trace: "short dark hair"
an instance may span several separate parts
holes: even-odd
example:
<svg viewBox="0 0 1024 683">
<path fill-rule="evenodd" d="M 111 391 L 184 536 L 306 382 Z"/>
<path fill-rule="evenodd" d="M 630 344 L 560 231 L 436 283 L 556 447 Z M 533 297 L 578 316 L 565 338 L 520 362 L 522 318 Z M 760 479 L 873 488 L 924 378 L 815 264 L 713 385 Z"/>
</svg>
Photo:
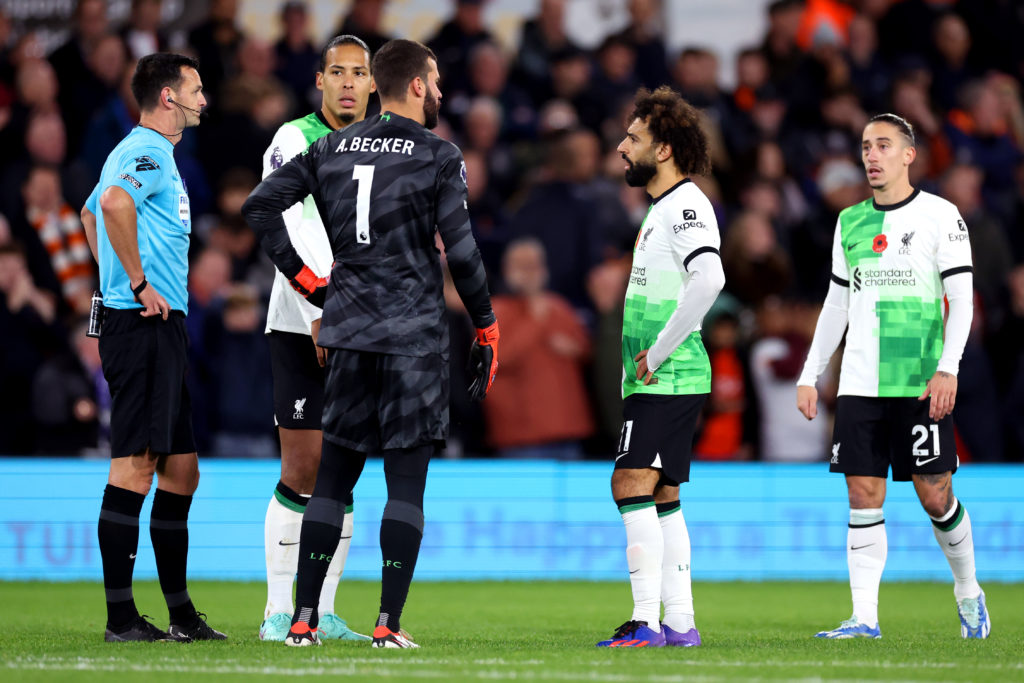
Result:
<svg viewBox="0 0 1024 683">
<path fill-rule="evenodd" d="M 916 143 L 915 136 L 912 124 L 902 117 L 893 113 L 884 113 L 873 116 L 868 123 L 883 122 L 888 123 L 897 128 L 898 132 L 906 138 L 911 147 L 915 147 Z"/>
<path fill-rule="evenodd" d="M 324 72 L 326 68 L 327 53 L 335 47 L 342 45 L 354 45 L 362 49 L 366 52 L 368 59 L 371 55 L 371 51 L 367 43 L 358 37 L 350 34 L 344 34 L 333 37 L 324 47 L 320 56 L 319 71 Z"/>
<path fill-rule="evenodd" d="M 395 39 L 384 44 L 373 57 L 371 70 L 380 97 L 384 99 L 404 99 L 406 89 L 410 81 L 417 77 L 426 79 L 428 71 L 427 60 L 437 58 L 431 49 L 416 41 L 404 39 Z"/>
<path fill-rule="evenodd" d="M 668 86 L 661 86 L 652 92 L 642 88 L 636 94 L 634 106 L 627 123 L 637 119 L 645 122 L 655 143 L 664 143 L 670 145 L 675 163 L 680 172 L 686 175 L 707 175 L 712 171 L 707 138 L 701 126 L 700 112 Z"/>
<path fill-rule="evenodd" d="M 181 54 L 169 53 L 153 53 L 143 57 L 138 61 L 131 83 L 131 90 L 141 110 L 146 111 L 153 109 L 156 105 L 161 91 L 165 86 L 176 90 L 183 80 L 182 67 L 189 67 L 198 71 L 199 65 L 196 59 Z"/>
</svg>

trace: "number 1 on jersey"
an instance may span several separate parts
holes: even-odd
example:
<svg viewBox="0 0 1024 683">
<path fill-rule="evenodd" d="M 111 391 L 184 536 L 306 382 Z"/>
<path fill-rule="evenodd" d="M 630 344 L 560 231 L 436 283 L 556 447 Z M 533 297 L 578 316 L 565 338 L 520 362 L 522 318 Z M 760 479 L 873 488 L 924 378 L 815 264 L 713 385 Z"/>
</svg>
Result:
<svg viewBox="0 0 1024 683">
<path fill-rule="evenodd" d="M 356 212 L 356 221 L 357 243 L 364 244 L 370 244 L 369 215 L 372 183 L 375 167 L 371 165 L 355 165 L 353 169 L 353 178 L 357 183 Z"/>
</svg>

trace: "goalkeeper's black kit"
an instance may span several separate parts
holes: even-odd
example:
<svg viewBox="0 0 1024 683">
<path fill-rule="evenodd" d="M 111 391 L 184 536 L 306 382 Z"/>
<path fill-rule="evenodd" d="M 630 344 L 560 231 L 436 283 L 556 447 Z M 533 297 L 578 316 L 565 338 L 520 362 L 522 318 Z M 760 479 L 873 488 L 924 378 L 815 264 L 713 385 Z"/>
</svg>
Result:
<svg viewBox="0 0 1024 683">
<path fill-rule="evenodd" d="M 478 349 L 496 354 L 498 332 L 487 289 L 484 269 L 469 224 L 465 165 L 460 151 L 415 121 L 388 112 L 324 136 L 264 180 L 247 199 L 242 211 L 277 267 L 312 302 L 322 295 L 321 283 L 303 263 L 290 242 L 281 212 L 311 194 L 328 233 L 334 261 L 326 291 L 319 344 L 330 348 L 322 425 L 324 441 L 316 485 L 302 521 L 295 614 L 289 638 L 297 644 L 316 638 L 317 606 L 324 577 L 344 521 L 344 503 L 358 479 L 368 452 L 382 452 L 389 497 L 381 521 L 382 582 L 381 605 L 373 640 L 376 644 L 399 638 L 401 616 L 417 559 L 424 525 L 423 500 L 428 464 L 448 431 L 448 328 L 444 318 L 443 277 L 434 231 L 441 234 L 455 286 L 478 330 Z M 494 369 L 488 352 L 482 362 L 481 399 Z"/>
<path fill-rule="evenodd" d="M 375 371 L 352 354 L 329 354 L 328 393 L 334 393 L 333 407 L 325 400 L 325 438 L 359 451 L 412 446 L 447 436 L 447 376 L 448 330 L 444 320 L 443 277 L 434 231 L 440 232 L 454 284 L 477 328 L 484 329 L 494 322 L 483 265 L 470 229 L 464 161 L 458 148 L 408 118 L 386 113 L 326 135 L 266 178 L 248 199 L 242 211 L 278 269 L 289 278 L 295 277 L 304 265 L 289 240 L 281 212 L 311 194 L 327 229 L 334 260 L 329 280 L 318 344 L 333 349 L 405 357 L 389 359 L 408 380 L 403 387 L 371 401 L 388 405 L 366 405 L 351 375 L 370 377 Z M 331 392 L 331 372 L 350 377 Z M 379 444 L 367 433 L 378 419 L 382 432 Z M 405 422 L 398 433 L 386 434 L 386 422 Z M 340 422 L 331 426 L 331 412 Z M 409 413 L 424 412 L 419 418 Z"/>
<path fill-rule="evenodd" d="M 412 120 L 388 113 L 328 134 L 266 178 L 246 202 L 245 216 L 262 240 L 264 248 L 281 271 L 290 278 L 299 272 L 303 262 L 291 245 L 281 213 L 310 193 L 313 197 L 328 233 L 335 261 L 330 277 L 319 342 L 322 346 L 402 355 L 421 356 L 447 349 L 447 331 L 443 319 L 442 270 L 434 239 L 435 228 L 441 235 L 455 285 L 476 327 L 484 328 L 494 322 L 482 262 L 470 230 L 464 163 L 459 149 Z M 360 224 L 360 204 L 367 223 Z"/>
</svg>

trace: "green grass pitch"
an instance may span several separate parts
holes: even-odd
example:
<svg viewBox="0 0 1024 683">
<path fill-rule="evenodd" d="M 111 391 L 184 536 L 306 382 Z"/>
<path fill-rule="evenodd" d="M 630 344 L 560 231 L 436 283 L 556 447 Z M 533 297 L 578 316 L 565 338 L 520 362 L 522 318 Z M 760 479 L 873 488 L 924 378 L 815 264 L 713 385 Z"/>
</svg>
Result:
<svg viewBox="0 0 1024 683">
<path fill-rule="evenodd" d="M 789 681 L 1024 681 L 1024 584 L 986 584 L 993 632 L 987 641 L 962 641 L 950 584 L 882 583 L 880 612 L 883 640 L 823 641 L 812 638 L 814 631 L 833 627 L 850 614 L 848 586 L 836 583 L 700 583 L 695 586 L 697 621 L 705 643 L 702 647 L 631 650 L 598 649 L 593 646 L 627 618 L 632 607 L 627 580 L 617 583 L 549 582 L 414 583 L 402 624 L 422 646 L 419 650 L 375 650 L 364 644 L 329 642 L 318 648 L 288 648 L 280 643 L 261 643 L 256 635 L 265 599 L 265 587 L 258 583 L 194 582 L 190 588 L 195 602 L 231 640 L 219 643 L 104 644 L 102 587 L 95 583 L 0 583 L 0 675 L 4 681 L 87 681 L 296 680 L 331 676 L 348 680 L 463 681 Z M 378 584 L 344 581 L 338 595 L 339 612 L 358 630 L 368 633 L 377 610 Z M 136 604 L 166 628 L 166 612 L 155 581 L 136 583 Z"/>
</svg>

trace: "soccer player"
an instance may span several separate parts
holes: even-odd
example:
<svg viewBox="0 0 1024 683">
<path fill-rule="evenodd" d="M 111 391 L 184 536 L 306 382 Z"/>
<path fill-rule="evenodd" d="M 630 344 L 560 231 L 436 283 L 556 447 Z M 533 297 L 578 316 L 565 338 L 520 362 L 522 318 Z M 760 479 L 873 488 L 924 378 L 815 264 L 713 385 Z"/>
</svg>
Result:
<svg viewBox="0 0 1024 683">
<path fill-rule="evenodd" d="M 399 624 L 417 559 L 424 526 L 423 497 L 429 461 L 439 450 L 448 432 L 448 340 L 441 266 L 433 235 L 440 232 L 454 284 L 478 330 L 471 354 L 471 396 L 482 400 L 493 379 L 497 362 L 498 326 L 492 311 L 484 269 L 469 226 L 465 165 L 459 148 L 428 131 L 437 124 L 441 95 L 435 55 L 416 41 L 394 40 L 384 45 L 372 59 L 372 73 L 381 98 L 382 114 L 316 140 L 306 151 L 264 179 L 243 205 L 243 213 L 277 267 L 310 303 L 325 308 L 317 343 L 328 350 L 322 453 L 313 494 L 306 508 L 301 528 L 295 614 L 285 643 L 294 646 L 319 644 L 317 600 L 343 524 L 347 499 L 362 471 L 368 453 L 382 453 L 388 493 L 379 535 L 383 560 L 380 610 L 373 636 L 373 647 L 408 648 L 417 646 Z M 334 259 L 329 279 L 317 277 L 292 246 L 281 212 L 310 193 L 327 228 Z"/>
<path fill-rule="evenodd" d="M 318 326 L 322 310 L 310 304 L 289 285 L 288 281 L 278 270 L 272 289 L 267 322 L 274 390 L 275 417 L 281 444 L 281 475 L 267 509 L 265 521 L 265 544 L 268 596 L 259 635 L 262 640 L 284 641 L 291 624 L 293 582 L 297 571 L 299 534 L 303 513 L 314 486 L 322 446 L 321 418 L 324 394 L 324 363 L 311 337 L 313 324 Z M 322 51 L 316 86 L 322 93 L 321 110 L 281 126 L 264 155 L 264 177 L 307 148 L 309 144 L 332 131 L 363 120 L 370 94 L 375 90 L 370 71 L 370 52 L 366 44 L 354 35 L 340 35 L 329 41 Z M 309 196 L 283 213 L 290 239 L 302 258 L 318 274 L 328 274 L 332 260 L 331 247 L 313 197 Z M 319 635 L 323 639 L 370 640 L 348 628 L 346 622 L 334 613 L 335 596 L 353 535 L 353 502 L 351 493 L 347 496 L 344 526 L 325 579 L 319 602 Z"/>
<path fill-rule="evenodd" d="M 97 184 L 81 213 L 89 242 L 99 266 L 104 318 L 99 344 L 103 372 L 111 391 L 111 466 L 99 516 L 98 531 L 107 607 L 106 641 L 219 640 L 227 636 L 211 628 L 192 604 L 186 585 L 188 541 L 187 519 L 200 474 L 191 421 L 191 404 L 185 384 L 187 340 L 186 333 L 188 252 L 191 217 L 187 190 L 174 162 L 173 149 L 188 127 L 198 126 L 205 101 L 196 61 L 182 55 L 159 53 L 140 58 L 130 85 L 141 111 L 140 123 L 109 154 Z M 167 633 L 140 616 L 133 599 L 132 577 L 138 545 L 140 511 L 156 473 L 157 487 L 151 511 L 150 532 L 160 584 L 170 614 Z"/>
<path fill-rule="evenodd" d="M 919 500 L 932 522 L 934 534 L 952 569 L 963 638 L 986 638 L 991 626 L 983 592 L 977 581 L 970 516 L 954 495 L 951 476 L 958 466 L 951 413 L 955 403 L 959 362 L 970 330 L 973 312 L 972 259 L 967 227 L 952 203 L 911 186 L 908 173 L 916 154 L 913 129 L 902 117 L 890 113 L 874 116 L 863 130 L 862 160 L 873 197 L 841 211 L 835 231 L 831 282 L 797 389 L 797 407 L 808 420 L 816 417 L 816 381 L 846 333 L 829 471 L 845 474 L 850 508 L 847 555 L 854 615 L 832 630 L 816 633 L 821 638 L 881 637 L 877 612 L 879 584 L 888 552 L 883 507 L 890 464 L 894 481 L 912 481 Z M 943 330 L 944 298 L 948 300 L 948 317 Z"/>
<path fill-rule="evenodd" d="M 632 617 L 597 646 L 624 647 L 697 646 L 702 642 L 695 624 L 690 574 L 690 542 L 679 500 L 679 485 L 689 480 L 689 466 L 697 418 L 710 391 L 711 367 L 700 334 L 701 321 L 721 291 L 725 280 L 719 253 L 720 238 L 713 206 L 689 176 L 710 172 L 708 145 L 696 110 L 667 86 L 651 92 L 639 90 L 625 138 L 617 148 L 626 162 L 625 180 L 630 186 L 645 187 L 652 200 L 636 241 L 625 303 L 622 341 L 624 422 L 611 481 L 613 497 L 625 524 L 627 544 L 626 552 L 634 603 Z M 660 620 L 662 602 L 666 611 Z"/>
</svg>

